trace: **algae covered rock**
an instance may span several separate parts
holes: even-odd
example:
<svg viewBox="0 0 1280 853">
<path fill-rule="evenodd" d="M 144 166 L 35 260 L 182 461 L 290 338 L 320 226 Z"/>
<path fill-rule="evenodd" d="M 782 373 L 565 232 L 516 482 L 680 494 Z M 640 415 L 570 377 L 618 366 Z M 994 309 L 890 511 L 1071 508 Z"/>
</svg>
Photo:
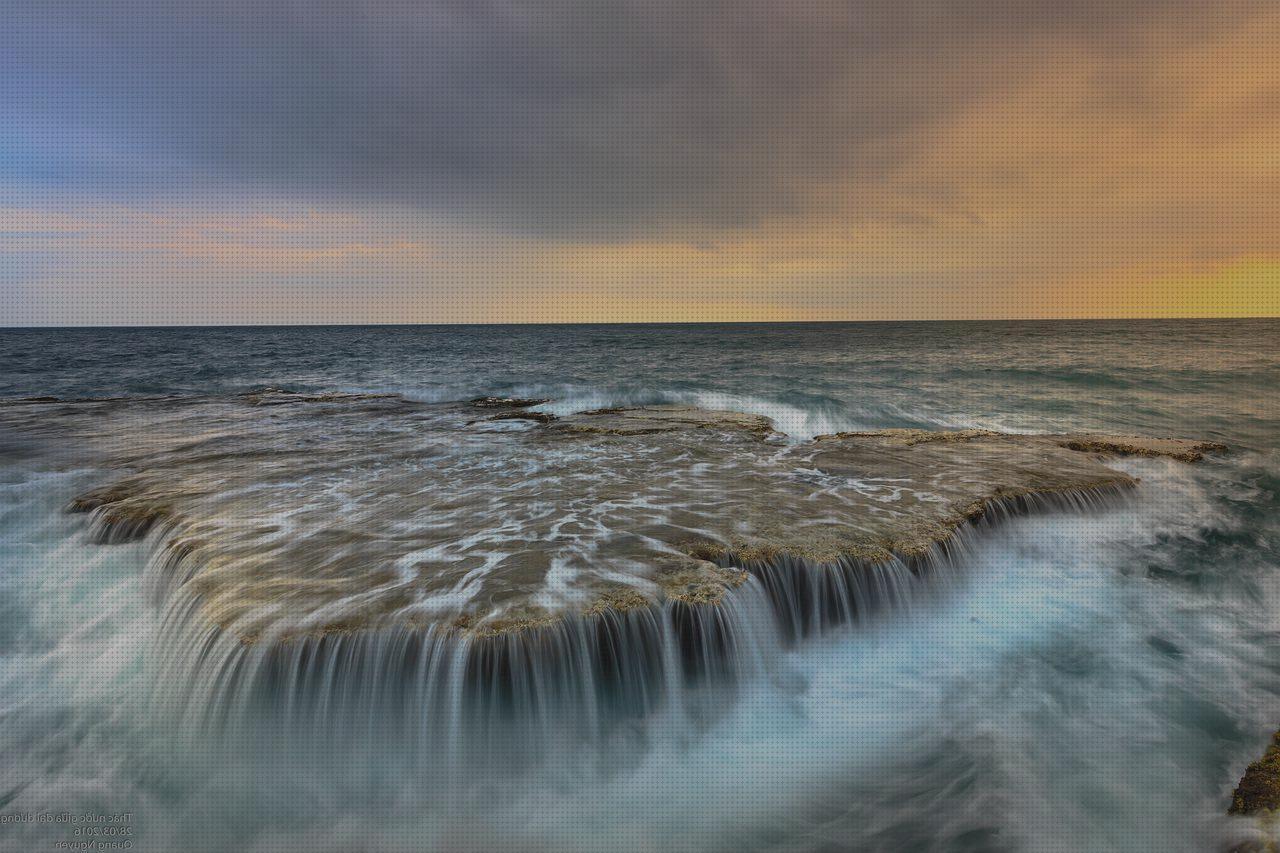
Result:
<svg viewBox="0 0 1280 853">
<path fill-rule="evenodd" d="M 1280 732 L 1277 731 L 1261 759 L 1250 764 L 1235 790 L 1229 810 L 1229 814 L 1238 815 L 1255 815 L 1272 812 L 1280 808 Z"/>
</svg>

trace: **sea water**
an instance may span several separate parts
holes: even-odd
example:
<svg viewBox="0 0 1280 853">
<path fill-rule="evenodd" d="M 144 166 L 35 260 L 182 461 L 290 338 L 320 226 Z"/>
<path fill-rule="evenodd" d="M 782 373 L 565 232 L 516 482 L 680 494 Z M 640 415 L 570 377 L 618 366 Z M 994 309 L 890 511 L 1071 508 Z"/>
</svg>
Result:
<svg viewBox="0 0 1280 853">
<path fill-rule="evenodd" d="M 789 644 L 746 590 L 734 600 L 745 661 L 732 690 L 708 689 L 695 706 L 658 704 L 585 747 L 564 731 L 533 761 L 468 763 L 433 739 L 438 754 L 407 749 L 401 726 L 381 728 L 373 706 L 360 730 L 293 731 L 279 750 L 244 731 L 229 737 L 169 723 L 156 709 L 151 685 L 165 632 L 145 579 L 151 541 L 105 546 L 91 542 L 84 517 L 63 512 L 67 498 L 98 475 L 73 447 L 48 446 L 34 429 L 0 434 L 0 848 L 183 850 L 1213 850 L 1256 831 L 1249 820 L 1224 817 L 1234 783 L 1280 722 L 1280 321 L 1243 321 L 581 326 L 0 330 L 0 398 L 229 395 L 261 389 L 393 393 L 437 403 L 488 395 L 546 398 L 550 413 L 664 402 L 765 414 L 793 442 L 836 431 L 893 427 L 1182 436 L 1226 442 L 1231 452 L 1194 465 L 1153 458 L 1114 462 L 1141 482 L 1122 505 L 1032 515 L 975 531 L 922 593 L 867 619 Z"/>
</svg>

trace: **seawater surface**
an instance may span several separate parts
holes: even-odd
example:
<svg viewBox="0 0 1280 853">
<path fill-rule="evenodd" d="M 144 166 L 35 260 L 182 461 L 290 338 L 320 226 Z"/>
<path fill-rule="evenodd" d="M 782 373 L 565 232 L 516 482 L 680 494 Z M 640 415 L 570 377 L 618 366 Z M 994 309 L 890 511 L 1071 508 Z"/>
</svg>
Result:
<svg viewBox="0 0 1280 853">
<path fill-rule="evenodd" d="M 145 578 L 150 541 L 96 545 L 83 517 L 63 512 L 69 498 L 103 477 L 83 447 L 58 445 L 58 423 L 0 433 L 0 816 L 0 848 L 25 851 L 114 836 L 75 835 L 72 823 L 18 821 L 24 814 L 129 814 L 132 850 L 294 850 L 1211 850 L 1255 832 L 1252 822 L 1224 817 L 1234 783 L 1280 722 L 1280 321 L 1244 321 L 454 327 L 347 327 L 0 330 L 0 397 L 218 397 L 274 388 L 298 392 L 394 393 L 433 404 L 490 396 L 549 398 L 543 410 L 562 415 L 600 407 L 674 403 L 766 415 L 793 442 L 832 432 L 895 427 L 1176 436 L 1225 442 L 1232 451 L 1193 465 L 1157 458 L 1110 462 L 1141 481 L 1126 502 L 1080 511 L 1037 514 L 977 530 L 921 595 L 857 624 L 785 645 L 748 588 L 734 599 L 744 662 L 733 690 L 705 689 L 693 705 L 656 705 L 586 745 L 550 720 L 538 761 L 468 763 L 439 738 L 412 749 L 401 726 L 381 728 L 375 706 L 354 726 L 278 733 L 216 732 L 171 722 L 154 705 L 164 617 Z M 113 438 L 125 446 L 154 439 L 142 428 Z M 172 669 L 163 671 L 172 690 L 188 689 Z"/>
</svg>

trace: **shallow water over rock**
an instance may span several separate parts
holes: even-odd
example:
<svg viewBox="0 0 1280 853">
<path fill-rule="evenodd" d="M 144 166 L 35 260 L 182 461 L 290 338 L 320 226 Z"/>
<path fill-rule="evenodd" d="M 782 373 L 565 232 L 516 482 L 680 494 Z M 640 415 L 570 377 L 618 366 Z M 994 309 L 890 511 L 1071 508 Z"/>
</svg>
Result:
<svg viewBox="0 0 1280 853">
<path fill-rule="evenodd" d="M 0 416 L 19 430 L 35 408 L 42 426 L 104 468 L 104 484 L 75 496 L 68 509 L 91 514 L 90 537 L 105 545 L 153 536 L 152 583 L 160 600 L 181 593 L 199 601 L 193 615 L 246 642 L 402 625 L 489 634 L 545 626 L 563 617 L 632 609 L 671 600 L 707 606 L 742 584 L 748 566 L 767 579 L 788 572 L 800 584 L 842 584 L 895 561 L 924 559 L 962 524 L 981 518 L 995 506 L 1026 508 L 1036 501 L 1088 503 L 1132 485 L 1132 477 L 1104 464 L 1103 458 L 1129 452 L 1191 459 L 1222 446 L 1194 441 L 890 430 L 819 436 L 815 441 L 788 441 L 762 416 L 668 405 L 598 410 L 512 426 L 508 415 L 528 415 L 532 401 L 487 399 L 457 404 L 421 404 L 390 395 L 294 394 L 273 390 L 226 398 L 9 403 Z"/>
</svg>

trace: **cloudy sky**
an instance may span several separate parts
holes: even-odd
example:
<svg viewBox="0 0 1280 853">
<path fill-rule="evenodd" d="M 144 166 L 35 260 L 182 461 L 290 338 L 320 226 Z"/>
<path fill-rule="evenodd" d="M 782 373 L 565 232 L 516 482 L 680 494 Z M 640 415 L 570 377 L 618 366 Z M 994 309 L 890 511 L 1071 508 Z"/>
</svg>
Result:
<svg viewBox="0 0 1280 853">
<path fill-rule="evenodd" d="M 1280 4 L 1273 2 L 924 2 L 364 3 L 0 2 L 0 324 L 92 323 L 612 321 L 1280 315 Z"/>
</svg>

